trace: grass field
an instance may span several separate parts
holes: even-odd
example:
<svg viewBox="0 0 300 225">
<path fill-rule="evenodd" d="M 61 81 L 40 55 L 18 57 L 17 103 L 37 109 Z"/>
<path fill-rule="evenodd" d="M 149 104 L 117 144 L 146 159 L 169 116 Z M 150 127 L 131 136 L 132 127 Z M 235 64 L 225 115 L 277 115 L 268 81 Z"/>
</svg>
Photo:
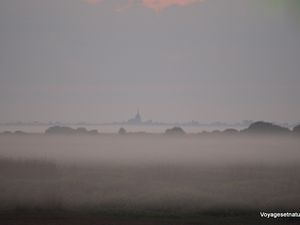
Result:
<svg viewBox="0 0 300 225">
<path fill-rule="evenodd" d="M 239 137 L 213 138 L 207 139 L 195 137 L 174 138 L 162 137 L 111 137 L 107 136 L 83 137 L 50 137 L 35 135 L 24 136 L 0 137 L 0 223 L 9 225 L 30 224 L 104 224 L 235 224 L 298 224 L 300 219 L 271 219 L 261 218 L 259 212 L 300 212 L 300 147 L 300 140 L 288 137 L 271 137 L 259 138 Z"/>
</svg>

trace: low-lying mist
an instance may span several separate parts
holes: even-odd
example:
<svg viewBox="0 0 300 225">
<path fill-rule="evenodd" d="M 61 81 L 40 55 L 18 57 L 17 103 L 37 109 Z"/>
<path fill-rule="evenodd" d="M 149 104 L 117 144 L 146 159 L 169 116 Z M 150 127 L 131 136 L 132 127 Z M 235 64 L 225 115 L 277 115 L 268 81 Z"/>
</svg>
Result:
<svg viewBox="0 0 300 225">
<path fill-rule="evenodd" d="M 56 135 L 52 136 L 38 135 L 29 135 L 27 136 L 0 136 L 0 156 L 7 157 L 25 159 L 40 159 L 48 161 L 54 161 L 63 164 L 112 164 L 149 165 L 158 163 L 177 164 L 189 165 L 194 164 L 198 165 L 209 164 L 223 165 L 229 163 L 238 164 L 253 163 L 258 164 L 262 163 L 267 164 L 287 164 L 300 162 L 300 142 L 299 138 L 274 136 L 251 137 L 247 136 L 243 137 L 236 136 L 228 137 L 203 137 L 189 136 L 183 137 L 179 136 L 171 137 L 161 135 L 145 136 L 132 135 L 132 136 L 109 135 L 89 136 L 78 136 Z"/>
<path fill-rule="evenodd" d="M 241 207 L 258 209 L 275 207 L 290 208 L 300 208 L 300 147 L 300 140 L 294 137 L 266 136 L 199 137 L 195 136 L 170 137 L 161 135 L 143 136 L 98 135 L 94 136 L 66 136 L 27 135 L 23 136 L 0 136 L 0 200 L 2 209 L 13 209 L 17 207 L 44 207 L 73 208 L 81 207 L 102 208 L 133 209 L 184 210 L 191 211 L 203 210 L 216 207 Z"/>
</svg>

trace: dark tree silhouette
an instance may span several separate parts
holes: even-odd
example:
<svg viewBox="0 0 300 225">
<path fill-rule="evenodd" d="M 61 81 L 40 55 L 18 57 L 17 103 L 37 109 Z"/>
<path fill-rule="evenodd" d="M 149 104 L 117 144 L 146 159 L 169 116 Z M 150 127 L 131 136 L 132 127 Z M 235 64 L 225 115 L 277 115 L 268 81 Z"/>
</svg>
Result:
<svg viewBox="0 0 300 225">
<path fill-rule="evenodd" d="M 253 123 L 246 129 L 242 131 L 246 133 L 257 134 L 285 134 L 290 133 L 290 130 L 287 128 L 276 125 L 268 122 L 259 121 L 254 123 Z"/>
<path fill-rule="evenodd" d="M 58 126 L 54 126 L 49 128 L 45 131 L 45 134 L 75 134 L 76 132 L 76 130 L 72 128 L 68 127 Z"/>
<path fill-rule="evenodd" d="M 80 135 L 94 135 L 98 134 L 98 132 L 97 130 L 93 130 L 89 131 L 85 128 L 80 128 L 74 129 L 69 127 L 59 126 L 55 126 L 48 128 L 45 132 L 45 134 L 65 135 L 71 135 L 75 134 Z"/>
<path fill-rule="evenodd" d="M 125 135 L 127 132 L 125 128 L 121 127 L 118 132 L 118 134 L 123 135 Z"/>
<path fill-rule="evenodd" d="M 222 134 L 229 135 L 234 135 L 239 133 L 239 131 L 235 129 L 231 128 L 227 129 L 222 132 Z"/>
<path fill-rule="evenodd" d="M 182 135 L 186 134 L 184 130 L 180 127 L 174 127 L 170 129 L 167 129 L 165 132 L 165 134 L 170 135 Z"/>
<path fill-rule="evenodd" d="M 293 128 L 293 132 L 300 135 L 300 124 L 298 125 Z"/>
</svg>

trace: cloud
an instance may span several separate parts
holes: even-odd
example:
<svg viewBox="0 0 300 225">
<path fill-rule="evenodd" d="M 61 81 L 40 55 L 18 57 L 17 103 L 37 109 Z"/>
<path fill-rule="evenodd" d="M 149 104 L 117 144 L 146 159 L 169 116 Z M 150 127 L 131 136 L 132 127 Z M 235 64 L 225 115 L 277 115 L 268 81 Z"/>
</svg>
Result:
<svg viewBox="0 0 300 225">
<path fill-rule="evenodd" d="M 189 5 L 193 3 L 204 1 L 205 0 L 129 0 L 123 5 L 118 5 L 116 11 L 122 11 L 127 9 L 135 5 L 141 5 L 148 8 L 152 9 L 156 11 L 160 11 L 164 9 L 168 8 L 172 6 L 185 6 Z M 88 3 L 91 4 L 96 4 L 102 2 L 106 0 L 84 0 Z"/>
<path fill-rule="evenodd" d="M 177 5 L 178 6 L 184 6 L 197 2 L 199 2 L 199 0 L 144 0 L 142 1 L 143 5 L 156 11 L 160 11 L 166 8 Z"/>
</svg>

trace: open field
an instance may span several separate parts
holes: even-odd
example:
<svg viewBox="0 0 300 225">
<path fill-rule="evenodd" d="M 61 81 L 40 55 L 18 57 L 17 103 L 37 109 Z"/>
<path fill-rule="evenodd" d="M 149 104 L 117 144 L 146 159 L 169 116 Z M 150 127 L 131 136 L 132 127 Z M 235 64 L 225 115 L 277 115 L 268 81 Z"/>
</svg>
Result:
<svg viewBox="0 0 300 225">
<path fill-rule="evenodd" d="M 24 136 L 0 136 L 0 220 L 1 224 L 52 224 L 183 224 L 255 224 L 268 222 L 270 224 L 296 224 L 300 219 L 270 219 L 260 218 L 259 212 L 300 212 L 300 200 L 300 139 L 288 137 L 230 137 L 202 138 L 191 136 L 184 137 L 140 136 L 58 136 L 26 135 Z"/>
</svg>

